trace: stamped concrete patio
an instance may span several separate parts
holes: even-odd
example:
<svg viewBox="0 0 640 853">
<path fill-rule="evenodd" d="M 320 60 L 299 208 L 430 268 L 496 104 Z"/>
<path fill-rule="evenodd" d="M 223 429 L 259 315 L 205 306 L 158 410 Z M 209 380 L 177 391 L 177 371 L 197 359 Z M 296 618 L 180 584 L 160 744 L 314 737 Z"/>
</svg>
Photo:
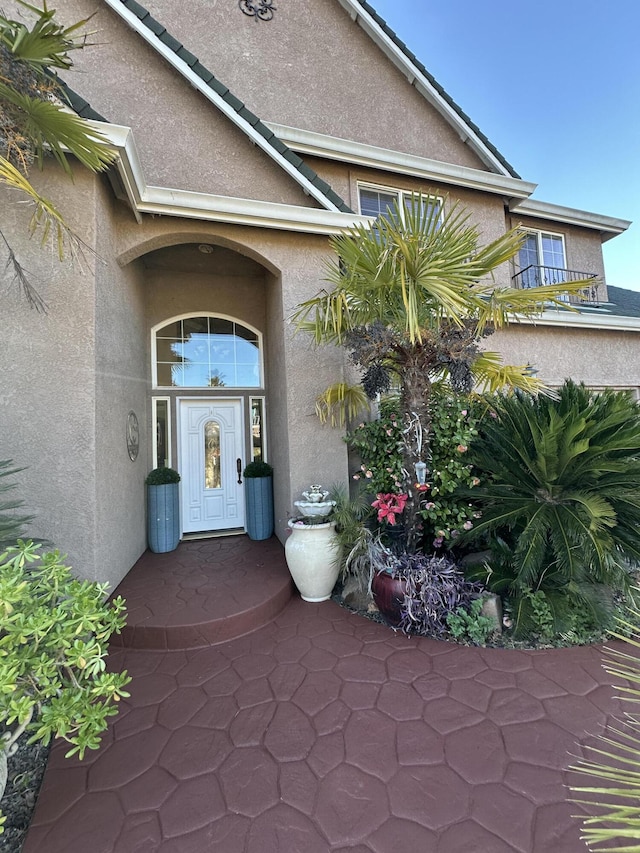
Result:
<svg viewBox="0 0 640 853">
<path fill-rule="evenodd" d="M 471 648 L 401 635 L 328 602 L 310 605 L 293 596 L 279 542 L 250 543 L 245 536 L 184 543 L 172 555 L 145 555 L 118 589 L 129 600 L 130 622 L 121 646 L 112 648 L 111 663 L 132 673 L 131 694 L 110 726 L 100 750 L 79 761 L 64 758 L 65 747 L 54 747 L 24 853 L 407 853 L 413 851 L 447 853 L 584 853 L 575 806 L 567 803 L 567 768 L 583 743 L 600 730 L 617 707 L 600 664 L 600 648 L 530 651 Z"/>
</svg>

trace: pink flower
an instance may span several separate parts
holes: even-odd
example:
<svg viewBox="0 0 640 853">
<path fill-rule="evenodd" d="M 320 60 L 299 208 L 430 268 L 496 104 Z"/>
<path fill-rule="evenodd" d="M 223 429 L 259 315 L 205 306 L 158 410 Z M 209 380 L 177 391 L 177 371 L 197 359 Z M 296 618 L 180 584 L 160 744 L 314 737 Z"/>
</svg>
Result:
<svg viewBox="0 0 640 853">
<path fill-rule="evenodd" d="M 438 537 L 433 540 L 433 546 L 436 548 L 440 547 L 443 543 L 443 537 Z"/>
<path fill-rule="evenodd" d="M 466 521 L 463 525 L 463 528 L 468 531 L 468 530 L 472 529 L 473 525 L 474 524 L 470 521 Z"/>
<path fill-rule="evenodd" d="M 435 503 L 433 502 L 427 502 L 424 507 L 426 510 L 430 510 L 434 508 L 435 507 Z"/>
<path fill-rule="evenodd" d="M 462 410 L 460 414 L 461 414 L 462 417 L 466 417 L 468 413 L 469 412 L 465 409 L 466 410 Z"/>
<path fill-rule="evenodd" d="M 352 477 L 352 479 L 356 480 L 356 481 L 360 479 L 360 474 L 354 474 Z"/>
<path fill-rule="evenodd" d="M 377 509 L 377 518 L 379 522 L 386 520 L 391 525 L 395 525 L 396 521 L 396 515 L 402 514 L 405 508 L 408 498 L 408 494 L 378 493 L 377 498 L 372 504 L 373 508 Z"/>
<path fill-rule="evenodd" d="M 388 429 L 387 428 L 386 433 L 388 436 L 392 436 L 393 432 L 392 429 Z"/>
<path fill-rule="evenodd" d="M 365 473 L 365 477 L 369 479 L 370 479 L 374 476 L 373 475 L 372 471 L 368 470 Z"/>
<path fill-rule="evenodd" d="M 497 418 L 497 416 L 496 412 L 492 411 L 490 411 L 489 414 L 493 419 Z"/>
<path fill-rule="evenodd" d="M 458 452 L 463 453 L 467 451 L 468 447 L 462 444 L 459 444 L 457 447 Z"/>
</svg>

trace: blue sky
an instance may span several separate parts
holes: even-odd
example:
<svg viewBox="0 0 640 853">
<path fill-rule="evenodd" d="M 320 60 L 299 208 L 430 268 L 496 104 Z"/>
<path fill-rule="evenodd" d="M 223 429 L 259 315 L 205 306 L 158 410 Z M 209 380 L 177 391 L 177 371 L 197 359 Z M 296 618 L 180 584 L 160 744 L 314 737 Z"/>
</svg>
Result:
<svg viewBox="0 0 640 853">
<path fill-rule="evenodd" d="M 608 284 L 640 290 L 640 5 L 640 0 L 540 0 L 528 4 L 505 0 L 370 0 L 373 6 L 524 179 L 539 184 L 532 198 L 633 221 L 629 231 L 603 244 Z"/>
</svg>

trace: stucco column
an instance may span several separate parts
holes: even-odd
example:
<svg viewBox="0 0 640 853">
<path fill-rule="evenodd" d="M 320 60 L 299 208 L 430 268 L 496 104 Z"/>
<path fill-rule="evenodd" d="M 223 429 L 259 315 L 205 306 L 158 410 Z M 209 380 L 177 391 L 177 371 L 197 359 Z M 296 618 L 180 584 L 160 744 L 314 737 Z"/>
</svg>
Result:
<svg viewBox="0 0 640 853">
<path fill-rule="evenodd" d="M 298 250 L 281 269 L 280 308 L 280 334 L 282 345 L 275 364 L 271 364 L 272 382 L 280 386 L 284 409 L 271 415 L 281 422 L 275 427 L 275 444 L 286 434 L 287 447 L 287 475 L 281 479 L 281 491 L 277 497 L 276 520 L 279 536 L 284 528 L 293 503 L 311 483 L 319 483 L 328 488 L 339 482 L 346 483 L 348 478 L 346 445 L 343 440 L 344 430 L 321 425 L 315 413 L 315 399 L 328 385 L 344 380 L 344 350 L 332 347 L 316 347 L 310 335 L 296 332 L 290 317 L 298 304 L 316 294 L 323 285 L 324 260 L 329 256 L 326 240 L 319 238 L 307 238 L 304 251 Z M 278 336 L 276 311 L 272 310 L 270 319 L 271 335 Z"/>
</svg>

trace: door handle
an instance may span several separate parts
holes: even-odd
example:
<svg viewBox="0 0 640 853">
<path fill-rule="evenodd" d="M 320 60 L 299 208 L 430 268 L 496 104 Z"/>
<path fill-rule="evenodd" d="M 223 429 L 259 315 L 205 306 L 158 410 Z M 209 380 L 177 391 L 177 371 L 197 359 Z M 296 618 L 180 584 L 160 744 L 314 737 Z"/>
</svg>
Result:
<svg viewBox="0 0 640 853">
<path fill-rule="evenodd" d="M 238 476 L 238 480 L 237 482 L 238 484 L 242 484 L 241 474 L 242 472 L 242 462 L 241 458 L 237 458 L 236 463 L 236 467 Z"/>
</svg>

